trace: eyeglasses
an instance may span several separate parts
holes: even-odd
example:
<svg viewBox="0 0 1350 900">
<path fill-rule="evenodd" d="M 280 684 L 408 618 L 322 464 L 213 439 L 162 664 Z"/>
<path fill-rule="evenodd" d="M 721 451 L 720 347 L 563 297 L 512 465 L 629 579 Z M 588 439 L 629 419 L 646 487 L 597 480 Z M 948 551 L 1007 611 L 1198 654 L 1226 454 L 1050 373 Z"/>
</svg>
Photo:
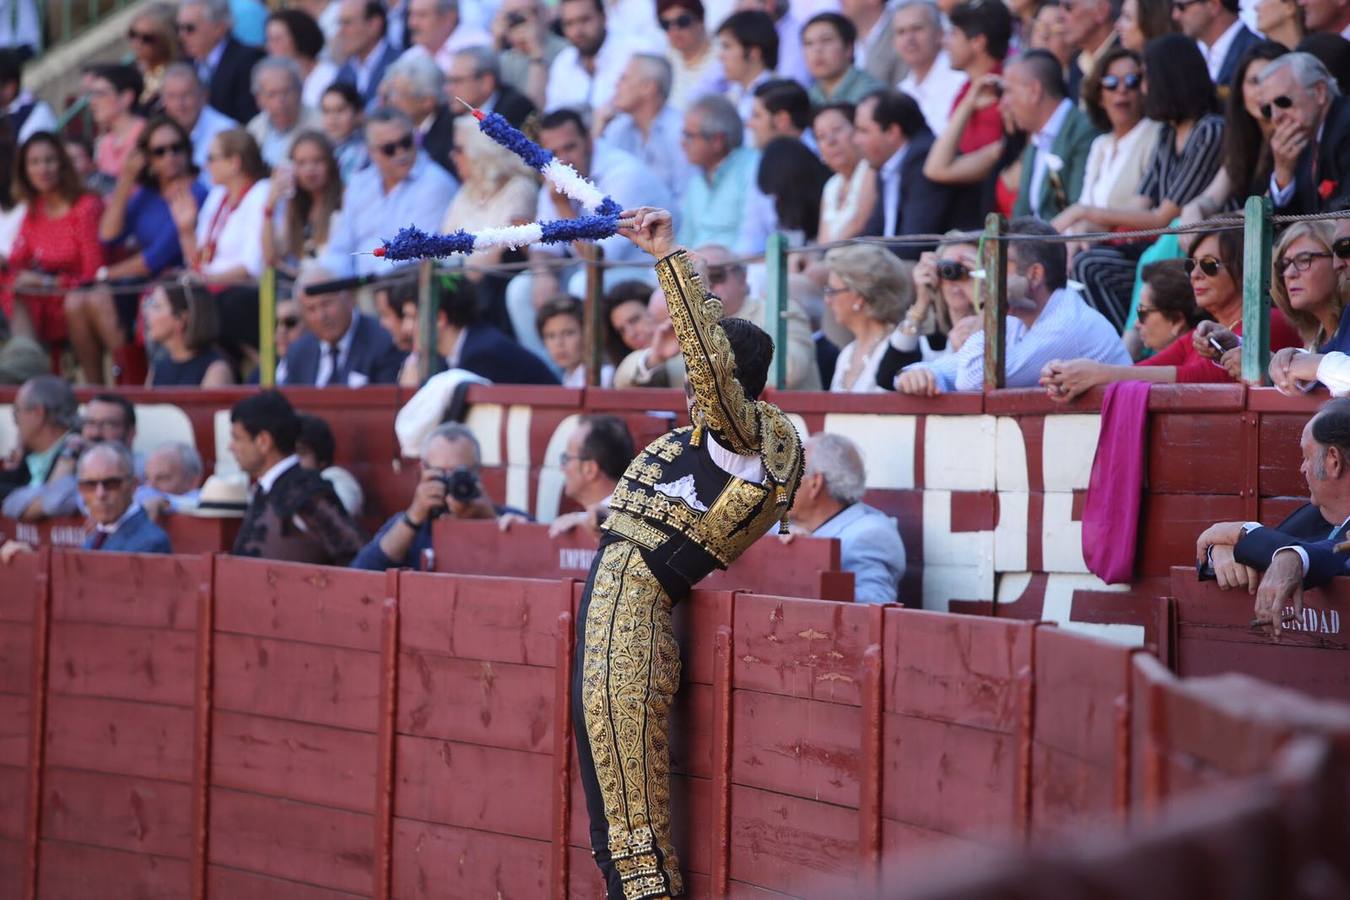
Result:
<svg viewBox="0 0 1350 900">
<path fill-rule="evenodd" d="M 683 13 L 669 19 L 662 18 L 658 19 L 660 28 L 664 31 L 677 30 L 683 30 L 691 27 L 697 21 L 693 15 L 687 13 Z"/>
<path fill-rule="evenodd" d="M 937 264 L 937 273 L 940 280 L 955 281 L 960 281 L 968 279 L 971 271 L 965 264 L 951 260 L 940 260 Z"/>
<path fill-rule="evenodd" d="M 1137 322 L 1141 324 L 1145 323 L 1150 315 L 1159 312 L 1157 308 L 1139 306 L 1137 309 Z"/>
<path fill-rule="evenodd" d="M 1259 110 L 1263 118 L 1267 120 L 1271 119 L 1273 115 L 1273 111 L 1272 106 L 1279 109 L 1287 109 L 1291 108 L 1294 102 L 1292 98 L 1286 95 L 1282 95 L 1275 97 L 1270 103 L 1260 104 Z"/>
<path fill-rule="evenodd" d="M 187 145 L 181 141 L 176 143 L 147 148 L 150 155 L 156 158 L 162 158 L 169 155 L 185 155 L 187 151 Z"/>
<path fill-rule="evenodd" d="M 693 132 L 685 130 L 681 130 L 681 136 L 684 140 L 693 142 L 692 141 L 704 139 L 708 136 L 700 132 Z"/>
<path fill-rule="evenodd" d="M 1108 75 L 1102 78 L 1101 85 L 1104 90 L 1113 92 L 1123 86 L 1125 90 L 1135 90 L 1140 87 L 1142 80 L 1138 74 L 1134 73 L 1130 73 L 1122 77 L 1112 75 Z"/>
<path fill-rule="evenodd" d="M 1302 252 L 1290 257 L 1279 257 L 1275 262 L 1275 272 L 1283 274 L 1291 264 L 1297 272 L 1304 272 L 1309 270 L 1315 259 L 1332 257 L 1332 252 Z"/>
<path fill-rule="evenodd" d="M 825 297 L 828 298 L 840 293 L 849 292 L 851 289 L 847 287 L 833 287 L 827 286 L 822 292 Z"/>
<path fill-rule="evenodd" d="M 128 481 L 124 475 L 100 479 L 81 479 L 77 481 L 77 486 L 80 491 L 88 493 L 93 493 L 100 487 L 109 492 L 117 491 Z"/>
<path fill-rule="evenodd" d="M 1199 258 L 1187 258 L 1182 260 L 1185 271 L 1189 277 L 1197 267 L 1205 276 L 1212 278 L 1217 276 L 1223 267 L 1222 261 L 1212 255 Z"/>
<path fill-rule="evenodd" d="M 1336 239 L 1332 246 L 1332 252 L 1336 258 L 1343 260 L 1350 260 L 1350 236 Z"/>
<path fill-rule="evenodd" d="M 191 34 L 195 33 L 198 27 L 195 23 L 176 23 L 176 30 L 180 33 L 187 34 Z"/>
<path fill-rule="evenodd" d="M 286 316 L 284 317 L 279 317 L 277 321 L 279 326 L 287 330 L 293 329 L 299 326 L 300 320 L 298 316 Z"/>
<path fill-rule="evenodd" d="M 400 150 L 411 150 L 414 145 L 414 140 L 411 134 L 407 134 L 402 138 L 397 141 L 377 145 L 376 149 L 385 156 L 391 158 L 397 155 Z"/>
<path fill-rule="evenodd" d="M 147 44 L 157 43 L 158 39 L 158 35 L 153 32 L 141 32 L 133 28 L 128 30 L 127 37 L 129 41 L 137 42 Z"/>
<path fill-rule="evenodd" d="M 713 284 L 718 284 L 723 283 L 728 279 L 729 273 L 727 267 L 723 266 L 710 266 L 708 269 L 709 281 Z"/>
<path fill-rule="evenodd" d="M 591 459 L 582 455 L 572 455 L 563 450 L 559 457 L 558 463 L 560 467 L 565 467 L 571 461 L 585 461 Z"/>
</svg>

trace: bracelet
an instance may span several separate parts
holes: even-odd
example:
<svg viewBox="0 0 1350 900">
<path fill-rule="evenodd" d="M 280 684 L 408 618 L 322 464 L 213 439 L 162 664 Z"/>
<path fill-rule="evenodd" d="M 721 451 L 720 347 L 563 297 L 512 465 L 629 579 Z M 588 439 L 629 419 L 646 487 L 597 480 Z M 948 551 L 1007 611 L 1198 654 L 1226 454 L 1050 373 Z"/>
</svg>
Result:
<svg viewBox="0 0 1350 900">
<path fill-rule="evenodd" d="M 422 526 L 419 524 L 413 521 L 406 511 L 405 511 L 402 516 L 401 520 L 403 524 L 415 532 L 419 532 Z"/>
</svg>

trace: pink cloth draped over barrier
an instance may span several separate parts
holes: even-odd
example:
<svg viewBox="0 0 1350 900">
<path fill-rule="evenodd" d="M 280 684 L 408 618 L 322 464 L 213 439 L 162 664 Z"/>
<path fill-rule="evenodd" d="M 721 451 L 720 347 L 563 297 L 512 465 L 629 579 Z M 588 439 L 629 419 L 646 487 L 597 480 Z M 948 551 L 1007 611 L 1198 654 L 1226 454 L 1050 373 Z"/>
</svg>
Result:
<svg viewBox="0 0 1350 900">
<path fill-rule="evenodd" d="M 1126 381 L 1109 384 L 1102 405 L 1101 426 L 1082 517 L 1082 549 L 1087 568 L 1106 583 L 1129 583 L 1133 578 L 1139 519 L 1145 476 L 1148 429 L 1148 399 L 1150 382 Z"/>
</svg>

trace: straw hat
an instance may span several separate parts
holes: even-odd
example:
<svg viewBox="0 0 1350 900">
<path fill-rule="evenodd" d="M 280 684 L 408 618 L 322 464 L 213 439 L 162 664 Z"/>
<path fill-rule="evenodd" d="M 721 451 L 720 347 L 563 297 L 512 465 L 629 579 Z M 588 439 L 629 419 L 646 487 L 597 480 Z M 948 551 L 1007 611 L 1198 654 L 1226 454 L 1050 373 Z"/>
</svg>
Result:
<svg viewBox="0 0 1350 900">
<path fill-rule="evenodd" d="M 211 475 L 201 487 L 197 508 L 185 513 L 201 517 L 242 517 L 248 505 L 248 483 L 242 475 L 230 477 Z"/>
</svg>

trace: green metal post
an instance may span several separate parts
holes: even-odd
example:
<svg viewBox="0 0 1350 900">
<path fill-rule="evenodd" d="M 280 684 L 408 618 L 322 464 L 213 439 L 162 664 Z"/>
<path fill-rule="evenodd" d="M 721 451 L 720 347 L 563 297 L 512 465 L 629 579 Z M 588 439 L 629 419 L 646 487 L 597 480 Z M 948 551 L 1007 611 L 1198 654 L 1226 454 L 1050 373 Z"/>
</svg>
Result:
<svg viewBox="0 0 1350 900">
<path fill-rule="evenodd" d="M 774 341 L 775 349 L 769 382 L 775 389 L 784 389 L 787 381 L 787 330 L 788 322 L 787 313 L 789 308 L 787 238 L 780 232 L 775 232 L 767 238 L 765 253 L 766 270 L 765 325 Z"/>
<path fill-rule="evenodd" d="M 602 265 L 604 256 L 603 248 L 597 244 L 587 245 L 585 295 L 585 357 L 587 368 L 587 385 L 595 387 L 601 386 L 605 355 L 605 317 L 603 297 L 604 290 Z"/>
<path fill-rule="evenodd" d="M 259 382 L 262 387 L 274 387 L 277 362 L 275 339 L 276 269 L 268 266 L 263 272 L 259 287 L 259 348 L 260 365 Z"/>
<path fill-rule="evenodd" d="M 1006 319 L 1008 307 L 1007 294 L 1007 243 L 1000 239 L 1006 229 L 1006 220 L 999 213 L 988 213 L 986 220 L 985 232 L 981 242 L 981 266 L 985 276 L 977 283 L 977 297 L 983 311 L 984 323 L 984 390 L 1004 388 L 1006 375 L 1005 355 Z"/>
<path fill-rule="evenodd" d="M 1264 196 L 1252 196 L 1247 199 L 1244 210 L 1243 293 L 1243 341 L 1241 357 L 1243 380 L 1251 384 L 1265 384 L 1269 359 L 1269 335 L 1271 258 L 1273 241 L 1272 208 L 1270 200 Z"/>
<path fill-rule="evenodd" d="M 425 384 L 435 371 L 435 360 L 437 353 L 436 326 L 438 307 L 438 294 L 435 282 L 436 273 L 434 260 L 426 259 L 419 264 L 418 281 L 418 329 L 420 352 L 418 360 L 418 370 L 419 384 Z"/>
</svg>

